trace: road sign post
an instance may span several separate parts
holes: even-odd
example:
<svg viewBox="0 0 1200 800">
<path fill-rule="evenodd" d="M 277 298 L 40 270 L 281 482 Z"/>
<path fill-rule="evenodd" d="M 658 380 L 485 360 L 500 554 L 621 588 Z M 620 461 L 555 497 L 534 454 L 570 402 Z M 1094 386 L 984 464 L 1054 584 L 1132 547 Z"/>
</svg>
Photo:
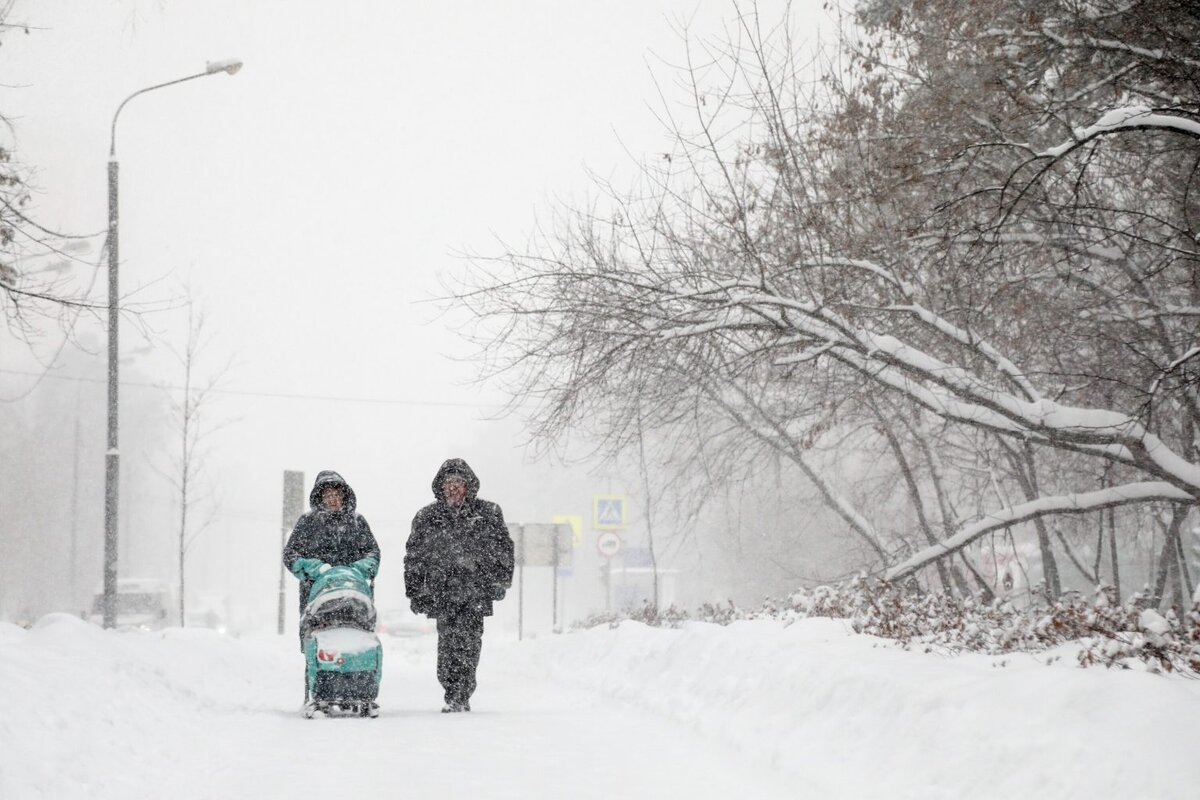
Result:
<svg viewBox="0 0 1200 800">
<path fill-rule="evenodd" d="M 597 535 L 596 546 L 598 553 L 606 560 L 603 572 L 603 581 L 605 585 L 606 613 L 611 611 L 612 559 L 621 552 L 623 545 L 623 540 L 618 534 L 612 531 L 604 531 Z"/>
<path fill-rule="evenodd" d="M 509 523 L 509 530 L 515 544 L 518 584 L 518 639 L 523 638 L 524 617 L 523 600 L 523 577 L 525 566 L 552 568 L 552 625 L 556 630 L 558 622 L 559 569 L 572 565 L 572 526 L 566 523 Z"/>
<path fill-rule="evenodd" d="M 518 586 L 518 640 L 523 640 L 523 576 L 525 560 L 525 526 L 521 524 L 516 524 L 517 534 Z"/>
<path fill-rule="evenodd" d="M 304 472 L 285 470 L 283 474 L 283 486 L 281 532 L 281 550 L 278 598 L 278 612 L 277 633 L 282 635 L 284 631 L 286 609 L 285 604 L 286 585 L 285 578 L 285 566 L 282 562 L 282 551 L 286 546 L 287 538 L 299 516 L 303 513 L 305 496 L 304 485 Z"/>
<path fill-rule="evenodd" d="M 553 555 L 552 578 L 552 632 L 558 633 L 558 573 L 560 557 L 560 552 L 556 538 Z"/>
<path fill-rule="evenodd" d="M 604 588 L 605 598 L 605 612 L 611 612 L 611 576 L 612 570 L 611 559 L 606 558 L 603 563 L 600 570 L 600 578 Z"/>
</svg>

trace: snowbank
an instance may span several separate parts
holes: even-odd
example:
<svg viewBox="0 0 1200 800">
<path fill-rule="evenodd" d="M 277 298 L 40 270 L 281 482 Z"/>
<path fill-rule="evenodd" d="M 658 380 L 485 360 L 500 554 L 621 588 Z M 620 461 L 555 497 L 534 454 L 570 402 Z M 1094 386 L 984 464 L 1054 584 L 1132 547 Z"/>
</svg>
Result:
<svg viewBox="0 0 1200 800">
<path fill-rule="evenodd" d="M 789 626 L 770 620 L 741 621 L 725 626 L 691 622 L 677 630 L 653 628 L 628 620 L 615 629 L 599 628 L 501 649 L 506 669 L 531 671 L 532 676 L 584 686 L 687 723 L 817 787 L 821 797 L 971 798 L 1193 798 L 1200 792 L 1200 767 L 1195 760 L 1192 734 L 1200 714 L 1200 683 L 1175 676 L 1076 667 L 1072 653 L 1006 656 L 963 655 L 948 657 L 905 651 L 873 637 L 854 634 L 844 621 L 807 618 Z"/>
<path fill-rule="evenodd" d="M 214 765 L 195 763 L 194 753 L 204 752 L 202 718 L 265 710 L 288 701 L 297 708 L 302 682 L 292 659 L 281 658 L 280 650 L 226 637 L 209 630 L 173 629 L 161 632 L 107 631 L 67 614 L 51 614 L 39 620 L 29 632 L 10 624 L 0 624 L 0 799 L 96 797 L 148 798 L 147 787 L 178 786 L 173 797 L 203 797 L 202 785 L 180 783 L 180 776 L 202 774 Z M 283 675 L 296 677 L 285 687 L 280 682 Z"/>
<path fill-rule="evenodd" d="M 432 636 L 408 640 L 385 638 L 383 715 L 377 720 L 302 720 L 299 714 L 302 666 L 293 635 L 235 639 L 201 629 L 148 633 L 106 631 L 66 615 L 49 615 L 28 631 L 0 623 L 0 797 L 4 800 L 95 798 L 161 798 L 385 796 L 642 798 L 739 796 L 766 797 L 797 795 L 827 798 L 1190 798 L 1197 796 L 1200 774 L 1191 735 L 1200 714 L 1200 681 L 1131 670 L 1079 669 L 1070 651 L 1034 656 L 934 655 L 905 651 L 830 619 L 740 621 L 726 626 L 692 622 L 674 631 L 634 623 L 517 643 L 488 633 L 476 713 L 452 721 L 439 713 Z M 764 792 L 762 784 L 791 784 L 795 791 Z M 326 763 L 356 765 L 352 773 L 329 772 Z M 460 763 L 464 750 L 474 754 L 469 770 Z M 709 780 L 707 767 L 731 784 Z"/>
</svg>

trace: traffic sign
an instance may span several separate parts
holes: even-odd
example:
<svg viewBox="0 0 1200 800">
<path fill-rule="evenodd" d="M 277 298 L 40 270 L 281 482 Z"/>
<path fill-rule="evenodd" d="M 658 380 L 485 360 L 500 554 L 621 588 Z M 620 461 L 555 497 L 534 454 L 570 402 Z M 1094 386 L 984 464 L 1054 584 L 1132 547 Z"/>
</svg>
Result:
<svg viewBox="0 0 1200 800">
<path fill-rule="evenodd" d="M 564 524 L 570 525 L 572 533 L 572 546 L 578 547 L 582 543 L 583 525 L 583 517 L 578 515 L 555 515 L 550 518 L 553 523 Z"/>
<path fill-rule="evenodd" d="M 593 499 L 593 528 L 597 530 L 618 530 L 626 528 L 626 498 L 622 495 L 595 495 Z"/>
<path fill-rule="evenodd" d="M 598 553 L 605 558 L 611 558 L 620 553 L 624 542 L 616 532 L 606 531 L 598 535 L 596 544 Z"/>
<path fill-rule="evenodd" d="M 526 566 L 570 566 L 572 562 L 573 549 L 571 545 L 572 532 L 568 524 L 524 523 L 509 523 L 509 532 L 515 544 L 515 557 L 517 563 Z"/>
</svg>

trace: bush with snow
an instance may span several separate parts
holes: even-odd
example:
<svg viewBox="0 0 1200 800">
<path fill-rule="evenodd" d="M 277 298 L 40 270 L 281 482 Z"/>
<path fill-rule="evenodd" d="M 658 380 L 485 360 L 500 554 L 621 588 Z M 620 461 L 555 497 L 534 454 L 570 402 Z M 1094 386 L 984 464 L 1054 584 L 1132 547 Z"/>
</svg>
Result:
<svg viewBox="0 0 1200 800">
<path fill-rule="evenodd" d="M 856 632 L 895 641 L 907 649 L 922 649 L 928 652 L 975 652 L 991 654 L 1042 652 L 1070 643 L 1078 644 L 1077 659 L 1081 666 L 1099 665 L 1126 668 L 1140 664 L 1150 671 L 1175 671 L 1194 676 L 1200 675 L 1200 598 L 1185 613 L 1173 608 L 1164 615 L 1147 606 L 1144 597 L 1135 594 L 1127 603 L 1119 604 L 1111 587 L 1100 586 L 1091 598 L 1070 591 L 1049 607 L 1018 608 L 1001 599 L 991 603 L 921 592 L 874 579 L 859 578 L 840 584 L 799 590 L 786 599 L 769 599 L 756 609 L 745 609 L 732 604 L 706 604 L 691 612 L 672 607 L 657 611 L 650 606 L 619 613 L 594 615 L 580 622 L 580 628 L 632 619 L 652 626 L 675 627 L 693 620 L 725 625 L 737 620 L 769 618 L 790 621 L 811 616 L 848 619 Z"/>
</svg>

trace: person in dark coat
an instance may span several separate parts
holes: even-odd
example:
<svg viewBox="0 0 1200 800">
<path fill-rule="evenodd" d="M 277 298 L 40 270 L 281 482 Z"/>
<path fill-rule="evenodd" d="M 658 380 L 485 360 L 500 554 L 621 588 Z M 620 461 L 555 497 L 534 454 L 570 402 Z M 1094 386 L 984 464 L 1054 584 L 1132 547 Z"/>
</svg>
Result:
<svg viewBox="0 0 1200 800">
<path fill-rule="evenodd" d="M 437 501 L 421 509 L 414 517 L 404 560 L 406 593 L 413 611 L 436 619 L 438 635 L 438 678 L 445 692 L 443 712 L 470 711 L 469 700 L 476 687 L 476 673 L 481 651 L 484 618 L 493 613 L 493 603 L 502 599 L 512 582 L 515 550 L 499 505 L 477 498 L 480 481 L 464 459 L 447 459 L 435 476 L 431 487 Z"/>
<path fill-rule="evenodd" d="M 379 546 L 365 518 L 356 512 L 356 496 L 352 488 L 337 472 L 327 470 L 318 473 L 309 496 L 310 510 L 299 517 L 283 550 L 283 565 L 300 580 L 299 608 L 302 615 L 313 582 L 325 565 L 356 566 L 372 580 L 378 572 L 380 558 Z"/>
</svg>

